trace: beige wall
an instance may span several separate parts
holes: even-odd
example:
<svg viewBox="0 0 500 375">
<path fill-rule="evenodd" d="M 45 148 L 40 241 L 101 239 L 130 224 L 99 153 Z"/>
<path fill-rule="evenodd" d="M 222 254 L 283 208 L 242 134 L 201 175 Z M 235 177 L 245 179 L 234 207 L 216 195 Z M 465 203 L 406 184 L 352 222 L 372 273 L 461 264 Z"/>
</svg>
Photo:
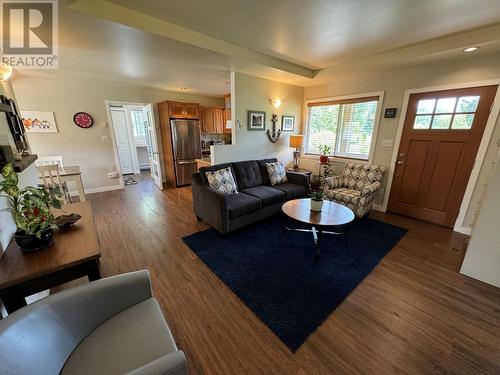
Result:
<svg viewBox="0 0 500 375">
<path fill-rule="evenodd" d="M 377 164 L 390 165 L 393 147 L 382 147 L 382 140 L 394 140 L 402 107 L 405 90 L 494 79 L 500 79 L 500 54 L 472 57 L 457 61 L 429 65 L 402 70 L 392 71 L 369 75 L 353 79 L 346 78 L 329 84 L 305 88 L 304 96 L 306 100 L 310 99 L 348 95 L 379 91 L 384 91 L 383 108 L 392 107 L 398 108 L 397 118 L 390 119 L 381 118 L 375 147 L 373 162 Z M 500 120 L 497 121 L 491 143 L 484 162 L 485 168 L 482 168 L 471 203 L 464 222 L 464 226 L 469 226 L 473 221 L 477 207 L 477 203 L 483 193 L 482 189 L 489 171 L 495 148 L 494 144 L 500 137 Z M 317 161 L 309 159 L 302 158 L 300 166 L 317 171 Z M 376 203 L 381 204 L 384 198 L 379 194 Z"/>
<path fill-rule="evenodd" d="M 277 143 L 272 143 L 265 132 L 272 127 L 271 116 L 276 113 L 279 119 L 276 126 L 281 128 L 281 115 L 295 115 L 295 133 L 299 132 L 302 122 L 303 88 L 239 73 L 235 73 L 232 77 L 234 87 L 232 99 L 234 116 L 241 124 L 241 129 L 237 127 L 237 120 L 234 125 L 235 144 L 215 147 L 214 158 L 215 163 L 272 157 L 277 157 L 286 164 L 290 163 L 292 159 L 292 150 L 288 146 L 290 133 L 283 133 Z M 266 111 L 266 131 L 248 131 L 247 126 L 247 110 Z M 279 98 L 283 100 L 280 108 L 276 109 L 269 102 L 269 98 Z"/>
<path fill-rule="evenodd" d="M 116 168 L 111 139 L 107 142 L 102 142 L 102 136 L 111 137 L 106 115 L 105 100 L 126 101 L 144 103 L 154 103 L 165 100 L 174 100 L 196 102 L 204 105 L 223 106 L 224 102 L 222 98 L 182 94 L 128 86 L 121 86 L 100 81 L 82 79 L 68 80 L 47 79 L 28 77 L 18 77 L 13 83 L 20 110 L 54 111 L 55 117 L 59 133 L 52 133 L 42 134 L 32 133 L 28 135 L 32 151 L 40 156 L 62 155 L 65 165 L 80 165 L 85 189 L 95 190 L 105 189 L 118 184 L 118 180 L 108 178 L 107 173 Z M 72 119 L 74 114 L 80 111 L 90 112 L 94 119 L 94 126 L 88 129 L 80 129 L 74 124 Z"/>
</svg>

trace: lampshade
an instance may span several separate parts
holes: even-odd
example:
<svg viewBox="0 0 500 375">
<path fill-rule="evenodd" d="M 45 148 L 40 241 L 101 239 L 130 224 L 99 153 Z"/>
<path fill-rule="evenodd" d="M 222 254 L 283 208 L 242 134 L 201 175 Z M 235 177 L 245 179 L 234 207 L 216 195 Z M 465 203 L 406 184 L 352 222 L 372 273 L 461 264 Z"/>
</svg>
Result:
<svg viewBox="0 0 500 375">
<path fill-rule="evenodd" d="M 298 148 L 302 147 L 303 141 L 303 135 L 290 135 L 289 147 L 294 148 Z"/>
</svg>

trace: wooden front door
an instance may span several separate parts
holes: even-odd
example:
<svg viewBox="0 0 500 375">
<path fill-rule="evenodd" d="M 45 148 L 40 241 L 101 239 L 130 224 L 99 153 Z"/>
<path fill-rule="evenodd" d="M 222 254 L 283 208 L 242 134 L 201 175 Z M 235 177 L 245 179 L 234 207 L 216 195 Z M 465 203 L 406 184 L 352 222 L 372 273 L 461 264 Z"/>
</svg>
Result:
<svg viewBox="0 0 500 375">
<path fill-rule="evenodd" d="M 454 226 L 482 136 L 498 86 L 484 86 L 472 88 L 413 94 L 410 96 L 395 169 L 388 207 L 389 211 L 433 223 L 449 227 Z"/>
</svg>

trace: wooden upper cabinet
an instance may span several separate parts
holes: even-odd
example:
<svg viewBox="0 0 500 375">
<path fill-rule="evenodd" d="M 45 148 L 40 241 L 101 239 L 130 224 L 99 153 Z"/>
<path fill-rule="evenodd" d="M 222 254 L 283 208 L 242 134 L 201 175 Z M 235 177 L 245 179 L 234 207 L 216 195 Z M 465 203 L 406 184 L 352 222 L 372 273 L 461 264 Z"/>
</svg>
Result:
<svg viewBox="0 0 500 375">
<path fill-rule="evenodd" d="M 168 101 L 167 103 L 168 105 L 169 117 L 173 118 L 194 119 L 200 119 L 200 108 L 199 104 L 195 103 L 188 103 Z"/>
<path fill-rule="evenodd" d="M 192 119 L 199 119 L 200 117 L 200 108 L 199 104 L 186 103 L 184 107 L 185 112 L 185 118 Z"/>
<path fill-rule="evenodd" d="M 184 107 L 183 103 L 169 102 L 168 103 L 167 102 L 168 106 L 169 117 L 182 118 L 184 117 Z"/>
<path fill-rule="evenodd" d="M 216 133 L 215 118 L 213 108 L 203 108 L 203 128 L 205 133 Z"/>
<path fill-rule="evenodd" d="M 202 132 L 207 133 L 223 133 L 225 126 L 225 121 L 224 108 L 220 107 L 202 107 L 202 122 L 201 129 L 202 127 Z"/>
<path fill-rule="evenodd" d="M 223 133 L 224 131 L 225 126 L 224 121 L 224 109 L 220 108 L 215 108 L 214 111 L 215 133 Z"/>
</svg>

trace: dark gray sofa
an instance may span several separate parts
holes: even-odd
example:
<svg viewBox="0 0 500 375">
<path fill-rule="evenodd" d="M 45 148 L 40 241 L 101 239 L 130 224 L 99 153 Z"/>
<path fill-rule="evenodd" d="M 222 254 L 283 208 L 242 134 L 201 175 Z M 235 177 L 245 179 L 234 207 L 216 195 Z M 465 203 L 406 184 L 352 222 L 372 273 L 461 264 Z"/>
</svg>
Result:
<svg viewBox="0 0 500 375">
<path fill-rule="evenodd" d="M 277 159 L 263 159 L 222 164 L 200 168 L 199 173 L 194 174 L 192 180 L 192 191 L 194 211 L 198 219 L 202 220 L 222 233 L 227 233 L 244 226 L 280 212 L 282 204 L 286 201 L 304 196 L 307 192 L 308 176 L 287 172 L 288 182 L 280 185 L 271 186 L 265 163 L 277 162 Z M 205 172 L 218 170 L 226 167 L 230 167 L 238 189 L 238 194 L 226 195 L 209 187 Z"/>
</svg>

